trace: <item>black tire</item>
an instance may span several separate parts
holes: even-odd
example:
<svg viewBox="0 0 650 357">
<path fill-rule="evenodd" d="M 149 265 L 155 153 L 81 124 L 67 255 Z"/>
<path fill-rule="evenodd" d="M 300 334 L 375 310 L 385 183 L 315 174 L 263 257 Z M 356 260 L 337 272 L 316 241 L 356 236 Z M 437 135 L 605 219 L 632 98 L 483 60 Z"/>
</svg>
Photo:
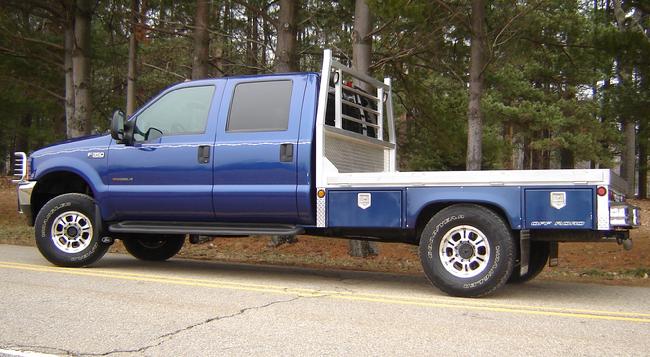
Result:
<svg viewBox="0 0 650 357">
<path fill-rule="evenodd" d="M 522 276 L 520 273 L 520 267 L 518 263 L 515 267 L 507 283 L 514 284 L 524 283 L 533 279 L 542 272 L 548 261 L 550 250 L 550 242 L 545 242 L 535 241 L 531 242 L 528 272 Z"/>
<path fill-rule="evenodd" d="M 102 233 L 101 223 L 95 218 L 95 201 L 87 195 L 76 193 L 68 193 L 56 197 L 47 202 L 40 210 L 35 220 L 35 242 L 42 255 L 53 264 L 64 267 L 80 267 L 89 265 L 97 261 L 106 253 L 111 244 L 101 243 Z"/>
<path fill-rule="evenodd" d="M 128 252 L 137 259 L 149 261 L 164 261 L 174 256 L 180 251 L 184 244 L 185 236 L 171 235 L 161 235 L 149 237 L 140 235 L 142 236 L 133 236 L 123 239 L 123 244 Z"/>
<path fill-rule="evenodd" d="M 420 257 L 425 274 L 432 284 L 451 296 L 470 297 L 478 297 L 490 294 L 505 284 L 514 267 L 516 250 L 511 230 L 501 217 L 488 208 L 472 204 L 456 204 L 442 210 L 431 218 L 421 234 L 419 249 Z"/>
</svg>

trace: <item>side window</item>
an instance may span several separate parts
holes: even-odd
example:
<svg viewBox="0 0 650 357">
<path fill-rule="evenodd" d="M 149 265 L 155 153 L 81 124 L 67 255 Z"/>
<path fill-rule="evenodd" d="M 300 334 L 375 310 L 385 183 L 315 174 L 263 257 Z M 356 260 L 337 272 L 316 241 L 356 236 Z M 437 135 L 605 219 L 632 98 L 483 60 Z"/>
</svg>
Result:
<svg viewBox="0 0 650 357">
<path fill-rule="evenodd" d="M 178 89 L 168 93 L 151 105 L 138 115 L 134 132 L 134 139 L 137 141 L 145 141 L 153 137 L 172 135 L 193 134 L 200 134 L 205 132 L 206 125 L 215 87 L 213 86 L 203 86 L 199 87 L 190 87 Z"/>
<path fill-rule="evenodd" d="M 225 130 L 229 132 L 246 131 L 282 131 L 287 130 L 288 126 L 290 104 L 291 100 L 292 84 L 292 80 L 281 80 L 277 81 L 255 82 L 236 84 L 230 109 L 228 122 Z"/>
</svg>

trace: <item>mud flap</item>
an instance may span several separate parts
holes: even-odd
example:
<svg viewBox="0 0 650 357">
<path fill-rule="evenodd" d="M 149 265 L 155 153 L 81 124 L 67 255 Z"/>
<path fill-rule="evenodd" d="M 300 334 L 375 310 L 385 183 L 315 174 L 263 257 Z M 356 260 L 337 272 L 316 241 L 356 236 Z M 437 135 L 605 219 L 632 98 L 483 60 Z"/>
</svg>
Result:
<svg viewBox="0 0 650 357">
<path fill-rule="evenodd" d="M 529 269 L 530 253 L 530 230 L 520 230 L 520 243 L 519 241 L 520 248 L 520 276 L 523 276 L 527 274 Z"/>
</svg>

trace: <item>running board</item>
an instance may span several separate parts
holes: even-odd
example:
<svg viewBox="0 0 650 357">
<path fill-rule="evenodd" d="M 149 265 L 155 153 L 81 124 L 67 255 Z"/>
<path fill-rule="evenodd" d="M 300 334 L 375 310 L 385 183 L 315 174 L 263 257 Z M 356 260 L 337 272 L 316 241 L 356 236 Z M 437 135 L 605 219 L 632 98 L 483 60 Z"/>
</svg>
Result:
<svg viewBox="0 0 650 357">
<path fill-rule="evenodd" d="M 109 225 L 109 231 L 115 233 L 167 234 L 193 234 L 213 236 L 250 235 L 296 235 L 304 233 L 304 228 L 290 225 L 256 224 L 244 224 L 201 222 L 170 222 L 148 221 L 125 221 Z"/>
</svg>

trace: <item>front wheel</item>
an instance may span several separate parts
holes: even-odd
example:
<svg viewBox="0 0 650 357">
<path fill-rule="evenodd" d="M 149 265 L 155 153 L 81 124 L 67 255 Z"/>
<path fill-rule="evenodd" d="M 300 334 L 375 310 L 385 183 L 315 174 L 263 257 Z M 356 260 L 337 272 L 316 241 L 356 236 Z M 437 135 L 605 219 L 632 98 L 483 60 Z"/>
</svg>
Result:
<svg viewBox="0 0 650 357">
<path fill-rule="evenodd" d="M 512 272 L 515 260 L 515 246 L 511 231 L 505 221 L 490 209 L 472 204 L 458 204 L 446 208 L 434 215 L 422 231 L 419 248 L 420 257 L 425 275 L 437 287 L 449 295 L 467 297 L 477 297 L 490 294 L 505 284 Z"/>
<path fill-rule="evenodd" d="M 70 267 L 79 267 L 89 265 L 101 258 L 107 251 L 110 245 L 101 241 L 102 229 L 95 217 L 95 201 L 87 195 L 76 193 L 68 193 L 56 197 L 47 202 L 39 212 L 35 220 L 35 241 L 38 249 L 46 259 L 57 266 Z"/>
<path fill-rule="evenodd" d="M 185 236 L 169 235 L 168 236 L 146 237 L 141 236 L 137 237 L 130 237 L 123 239 L 123 243 L 127 251 L 133 256 L 141 260 L 156 261 L 164 261 L 174 256 L 180 251 L 184 244 Z"/>
</svg>

